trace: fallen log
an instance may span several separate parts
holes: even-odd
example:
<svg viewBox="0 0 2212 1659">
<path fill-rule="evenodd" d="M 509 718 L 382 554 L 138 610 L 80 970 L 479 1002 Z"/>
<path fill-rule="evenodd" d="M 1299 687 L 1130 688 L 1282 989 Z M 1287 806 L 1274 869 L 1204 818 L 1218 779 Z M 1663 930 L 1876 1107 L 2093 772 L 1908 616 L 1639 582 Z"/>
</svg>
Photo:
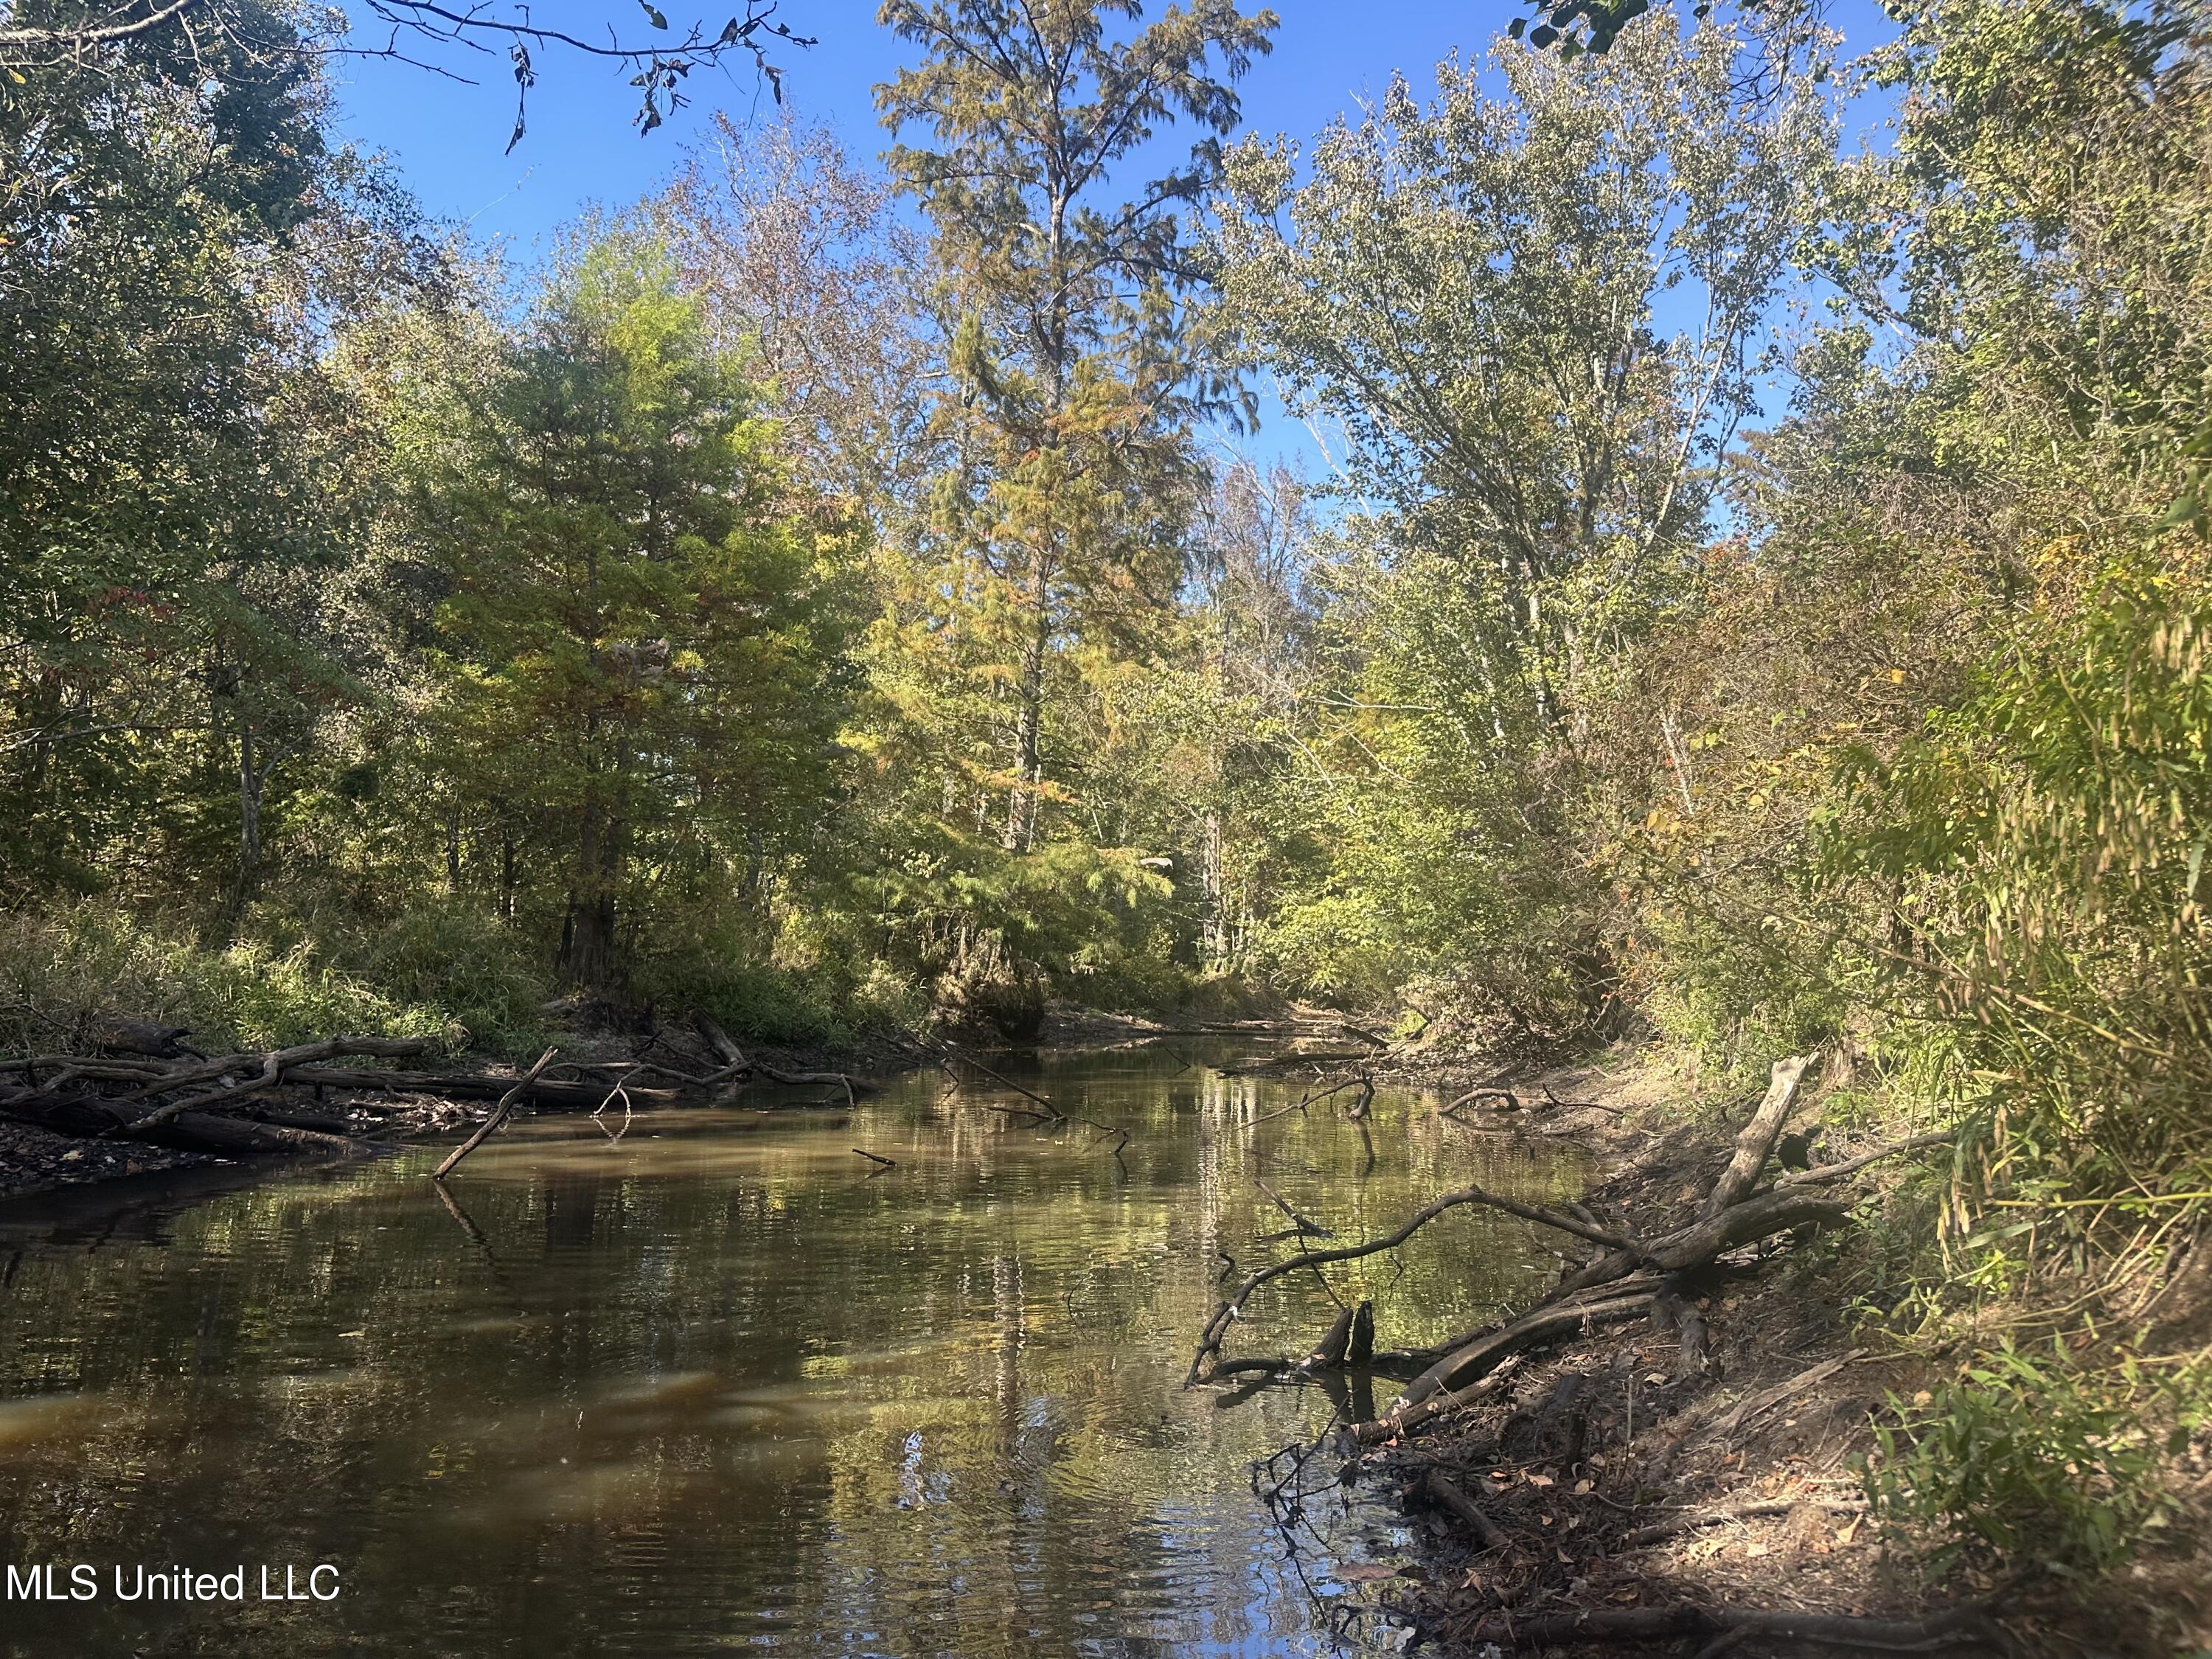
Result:
<svg viewBox="0 0 2212 1659">
<path fill-rule="evenodd" d="M 1805 1225 L 1837 1224 L 1847 1219 L 1851 1206 L 1797 1188 L 1778 1187 L 1636 1249 L 1615 1249 L 1566 1278 L 1555 1294 L 1566 1295 L 1612 1282 L 1647 1264 L 1674 1271 L 1702 1265 L 1737 1245 Z"/>
<path fill-rule="evenodd" d="M 1849 1206 L 1800 1192 L 1778 1191 L 1751 1200 L 1636 1250 L 1613 1252 L 1574 1277 L 1530 1312 L 1493 1333 L 1479 1336 L 1440 1360 L 1413 1382 L 1382 1420 L 1403 1429 L 1405 1413 L 1431 1395 L 1462 1386 L 1508 1353 L 1574 1329 L 1601 1306 L 1607 1319 L 1642 1311 L 1658 1299 L 1659 1286 L 1621 1300 L 1619 1282 L 1641 1264 L 1672 1272 L 1703 1264 L 1738 1244 L 1815 1222 L 1834 1223 L 1848 1218 Z M 1610 1285 L 1617 1300 L 1596 1304 L 1580 1299 L 1587 1291 Z"/>
<path fill-rule="evenodd" d="M 228 1107 L 278 1086 L 289 1066 L 349 1054 L 381 1054 L 421 1053 L 426 1045 L 418 1041 L 394 1042 L 381 1039 L 339 1037 L 289 1048 L 268 1051 L 261 1056 L 258 1076 L 235 1087 L 225 1087 L 220 1081 L 213 1090 L 170 1103 L 135 1121 L 140 1126 L 149 1127 L 186 1112 Z M 177 1080 L 144 1086 L 121 1098 L 120 1105 L 180 1085 Z"/>
<path fill-rule="evenodd" d="M 358 1154 L 367 1150 L 360 1140 L 276 1124 L 255 1123 L 201 1113 L 185 1113 L 150 1127 L 134 1123 L 129 1112 L 94 1096 L 65 1096 L 55 1100 L 33 1097 L 0 1100 L 0 1116 L 81 1139 L 115 1137 L 178 1150 L 227 1157 L 313 1152 Z"/>
<path fill-rule="evenodd" d="M 1702 1211 L 1702 1218 L 1711 1220 L 1751 1193 L 1772 1156 L 1805 1072 L 1819 1058 L 1816 1054 L 1787 1058 L 1773 1063 L 1769 1087 L 1757 1111 L 1740 1133 L 1732 1158 L 1710 1191 Z"/>
<path fill-rule="evenodd" d="M 302 1065 L 287 1073 L 290 1082 L 333 1087 L 434 1095 L 459 1099 L 497 1099 L 514 1085 L 514 1078 L 477 1073 L 437 1073 Z M 531 1104 L 593 1109 L 607 1097 L 608 1090 L 599 1083 L 567 1082 L 540 1078 L 532 1083 L 523 1100 Z M 696 1097 L 678 1090 L 631 1086 L 626 1091 L 640 1108 L 675 1106 Z"/>
<path fill-rule="evenodd" d="M 413 1057 L 425 1053 L 428 1045 L 424 1040 L 341 1036 L 281 1049 L 228 1055 L 188 1067 L 165 1071 L 160 1078 L 137 1091 L 118 1097 L 118 1104 L 129 1104 L 143 1098 L 204 1082 L 213 1082 L 234 1072 L 264 1069 L 272 1065 L 280 1073 L 294 1066 L 342 1055 L 360 1054 L 384 1058 Z"/>
</svg>

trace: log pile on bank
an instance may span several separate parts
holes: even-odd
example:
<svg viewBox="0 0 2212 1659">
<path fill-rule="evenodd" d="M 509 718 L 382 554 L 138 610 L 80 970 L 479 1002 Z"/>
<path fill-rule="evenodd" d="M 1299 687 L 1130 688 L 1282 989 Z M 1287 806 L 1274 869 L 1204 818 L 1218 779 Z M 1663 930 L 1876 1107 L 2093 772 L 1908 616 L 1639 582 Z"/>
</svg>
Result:
<svg viewBox="0 0 2212 1659">
<path fill-rule="evenodd" d="M 327 1094 L 383 1094 L 460 1101 L 509 1101 L 540 1109 L 595 1112 L 617 1101 L 629 1109 L 729 1103 L 750 1082 L 834 1087 L 845 1104 L 874 1085 L 842 1072 L 787 1069 L 748 1055 L 711 1019 L 696 1022 L 704 1060 L 658 1034 L 634 1060 L 541 1065 L 524 1079 L 494 1072 L 434 1070 L 353 1062 L 420 1060 L 430 1046 L 422 1040 L 340 1036 L 277 1048 L 206 1056 L 181 1045 L 184 1031 L 133 1022 L 119 1023 L 97 1054 L 47 1054 L 0 1062 L 0 1118 L 78 1139 L 136 1143 L 225 1158 L 291 1154 L 349 1154 L 366 1150 L 349 1118 L 320 1109 Z"/>
</svg>

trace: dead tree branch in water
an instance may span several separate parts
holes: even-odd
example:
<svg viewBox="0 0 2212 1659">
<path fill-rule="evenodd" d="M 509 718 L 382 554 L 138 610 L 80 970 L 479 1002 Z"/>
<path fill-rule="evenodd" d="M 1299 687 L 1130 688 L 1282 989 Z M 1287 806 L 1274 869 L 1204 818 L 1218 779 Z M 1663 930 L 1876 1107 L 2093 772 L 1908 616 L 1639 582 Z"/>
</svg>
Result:
<svg viewBox="0 0 2212 1659">
<path fill-rule="evenodd" d="M 549 1047 L 523 1077 L 502 1096 L 483 1125 L 439 1165 L 432 1178 L 441 1182 L 504 1123 L 515 1104 L 559 1053 L 557 1048 Z"/>
<path fill-rule="evenodd" d="M 1185 1382 L 1189 1387 L 1201 1382 L 1207 1360 L 1216 1357 L 1229 1328 L 1252 1293 L 1273 1279 L 1300 1269 L 1357 1259 L 1400 1247 L 1430 1222 L 1453 1209 L 1471 1204 L 1483 1205 L 1612 1246 L 1634 1250 L 1634 1241 L 1601 1229 L 1593 1229 L 1574 1218 L 1495 1195 L 1479 1187 L 1469 1187 L 1431 1200 L 1393 1233 L 1365 1243 L 1302 1253 L 1248 1274 L 1228 1300 L 1219 1304 L 1207 1322 Z"/>
</svg>

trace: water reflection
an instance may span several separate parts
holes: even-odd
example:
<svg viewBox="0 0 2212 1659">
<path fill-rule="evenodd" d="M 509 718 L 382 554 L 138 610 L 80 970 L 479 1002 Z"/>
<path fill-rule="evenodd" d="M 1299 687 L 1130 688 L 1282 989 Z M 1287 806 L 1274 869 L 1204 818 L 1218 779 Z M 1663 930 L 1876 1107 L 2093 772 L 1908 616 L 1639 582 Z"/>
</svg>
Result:
<svg viewBox="0 0 2212 1659">
<path fill-rule="evenodd" d="M 1346 1238 L 1389 1228 L 1429 1194 L 1470 1178 L 1528 1196 L 1561 1194 L 1574 1181 L 1561 1152 L 1473 1141 L 1402 1095 L 1376 1101 L 1370 1168 L 1357 1133 L 1326 1106 L 1255 1122 L 1299 1097 L 1295 1086 L 1232 1079 L 1157 1052 L 1059 1060 L 1021 1076 L 1084 1115 L 1134 1132 L 1120 1161 L 1088 1127 L 1041 1133 L 919 1076 L 850 1118 L 774 1127 L 711 1111 L 641 1116 L 619 1143 L 572 1119 L 521 1124 L 483 1148 L 441 1195 L 424 1154 L 131 1209 L 0 1219 L 0 1255 L 14 1261 L 0 1304 L 0 1562 L 231 1568 L 337 1563 L 344 1591 L 325 1604 L 0 1603 L 0 1650 L 14 1653 L 690 1653 L 748 1646 L 839 1654 L 1271 1655 L 1331 1650 L 1320 1613 L 1247 1486 L 1249 1460 L 1374 1404 L 1369 1382 L 1255 1391 L 1238 1405 L 1179 1383 L 1221 1275 L 1291 1246 L 1255 1242 L 1285 1224 L 1254 1176 Z M 1382 1346 L 1437 1340 L 1551 1276 L 1557 1264 L 1517 1222 L 1467 1211 L 1436 1224 L 1413 1249 L 1331 1270 L 1339 1294 L 1374 1297 Z M 1312 1279 L 1270 1286 L 1231 1340 L 1233 1353 L 1304 1352 L 1334 1310 Z M 853 1146 L 898 1161 L 878 1176 Z"/>
</svg>

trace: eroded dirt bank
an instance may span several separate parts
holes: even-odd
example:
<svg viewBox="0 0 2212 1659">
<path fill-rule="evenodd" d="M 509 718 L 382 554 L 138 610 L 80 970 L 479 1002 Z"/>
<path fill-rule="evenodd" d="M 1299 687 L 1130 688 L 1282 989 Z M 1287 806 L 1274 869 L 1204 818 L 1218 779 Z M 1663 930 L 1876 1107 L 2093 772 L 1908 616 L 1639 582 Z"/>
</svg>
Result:
<svg viewBox="0 0 2212 1659">
<path fill-rule="evenodd" d="M 1849 1206 L 1850 1219 L 1762 1233 L 1662 1278 L 1647 1308 L 1626 1319 L 1609 1313 L 1459 1372 L 1446 1398 L 1382 1404 L 1376 1420 L 1323 1443 L 1283 1490 L 1326 1489 L 1325 1471 L 1381 1487 L 1407 1516 L 1412 1559 L 1364 1587 L 1434 1650 L 1447 1654 L 1698 1655 L 1893 1651 L 2192 1656 L 2212 1633 L 2212 1559 L 2188 1526 L 2120 1577 L 2088 1588 L 1971 1551 L 1944 1563 L 1929 1537 L 1907 1537 L 1869 1511 L 1864 1468 L 1881 1453 L 1876 1427 L 1954 1370 L 1944 1351 L 1888 1334 L 1863 1267 L 1899 1206 L 1923 1201 L 1942 1144 L 1900 1150 L 1899 1123 L 1820 1128 L 1825 1091 L 1808 1086 L 1759 1156 L 1753 1197 L 1811 1180 Z M 1708 1211 L 1759 1103 L 1753 1097 L 1686 1111 L 1683 1080 L 1653 1054 L 1620 1054 L 1601 1064 L 1509 1075 L 1443 1072 L 1439 1103 L 1471 1135 L 1571 1136 L 1597 1153 L 1598 1179 L 1573 1216 L 1643 1245 L 1680 1235 Z M 1568 1289 L 1618 1251 L 1553 1231 Z M 2175 1303 L 2212 1302 L 2212 1273 L 2199 1261 L 2177 1281 Z M 1439 1069 L 1414 1063 L 1395 1080 L 1438 1082 Z"/>
</svg>

